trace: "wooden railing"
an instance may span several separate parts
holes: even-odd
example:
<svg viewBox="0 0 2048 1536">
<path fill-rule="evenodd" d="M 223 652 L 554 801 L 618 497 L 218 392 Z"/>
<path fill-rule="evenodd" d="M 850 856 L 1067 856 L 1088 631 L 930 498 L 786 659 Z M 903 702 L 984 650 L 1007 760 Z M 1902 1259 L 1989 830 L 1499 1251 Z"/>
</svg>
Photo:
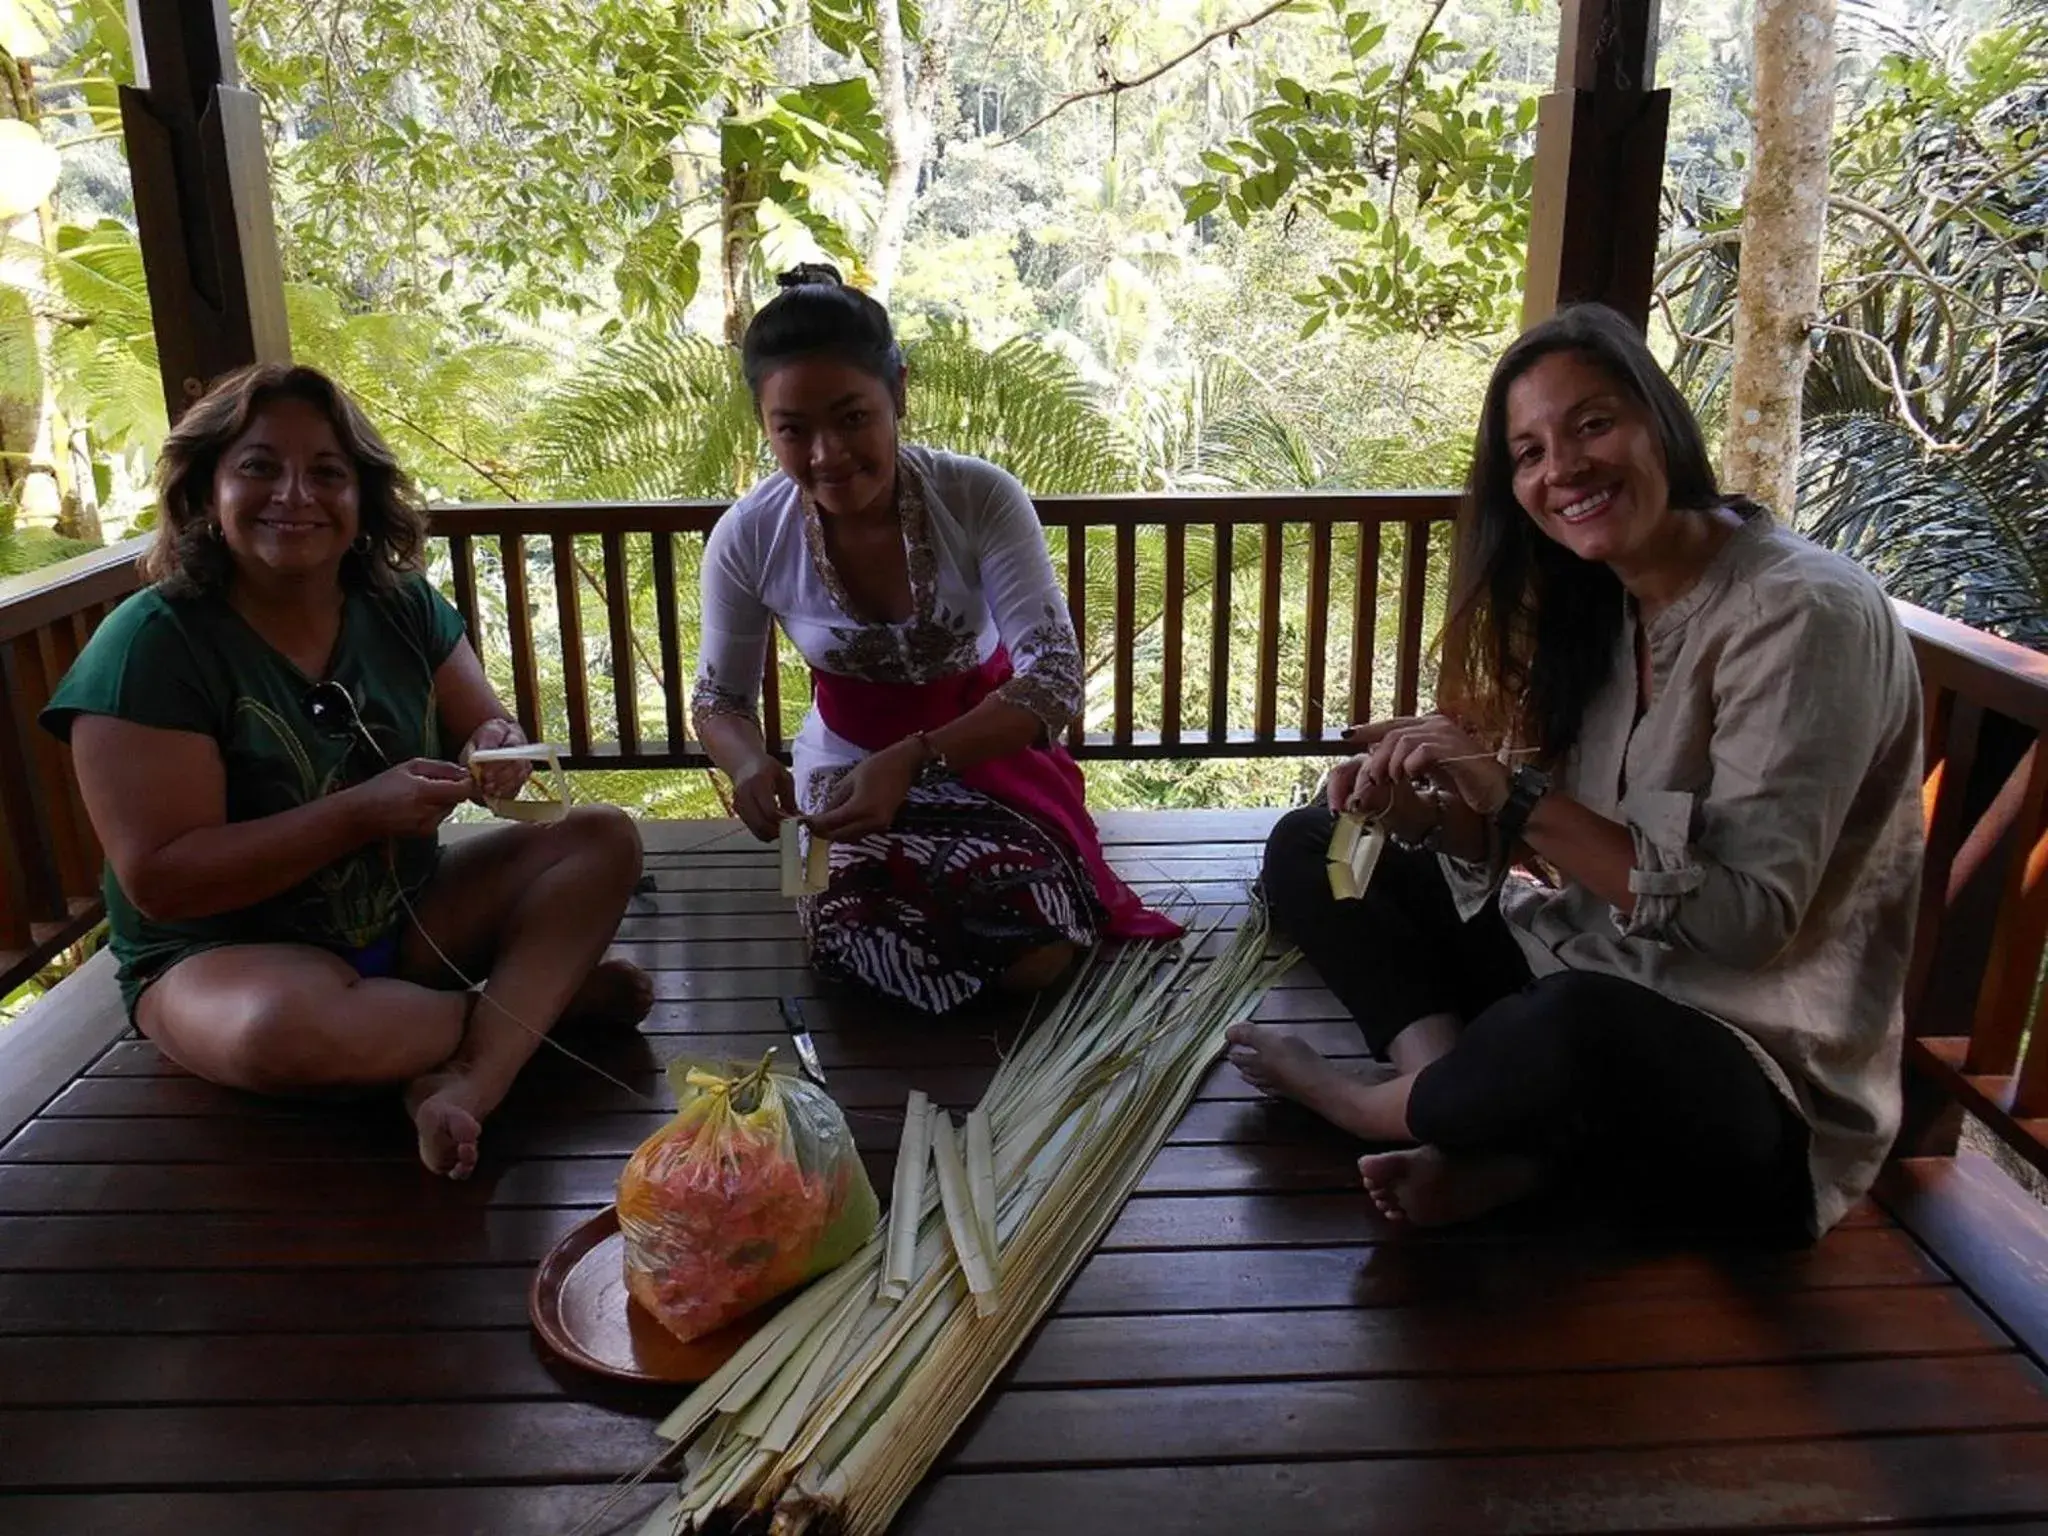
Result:
<svg viewBox="0 0 2048 1536">
<path fill-rule="evenodd" d="M 1907 1120 L 1899 1144 L 1900 1155 L 1953 1153 L 1962 1109 L 1973 1113 L 2032 1164 L 2048 1174 L 2048 987 L 2044 987 L 2044 947 L 2048 941 L 2048 657 L 1902 603 L 1925 690 L 1927 861 L 1907 992 Z"/>
<path fill-rule="evenodd" d="M 1200 496 L 1046 497 L 1037 502 L 1084 654 L 1099 664 L 1090 713 L 1100 728 L 1075 720 L 1068 741 L 1078 757 L 1130 759 L 1329 754 L 1343 725 L 1371 714 L 1376 689 L 1394 709 L 1411 710 L 1422 693 L 1432 594 L 1448 564 L 1452 493 L 1292 493 Z M 510 702 L 529 736 L 555 738 L 571 768 L 679 768 L 708 764 L 688 721 L 696 563 L 722 503 L 630 505 L 468 505 L 438 509 L 434 532 L 446 540 L 452 596 L 491 670 L 510 681 Z M 763 672 L 763 718 L 771 746 L 780 751 L 801 710 L 802 671 L 786 644 Z M 561 682 L 559 699 L 546 698 L 541 675 L 552 667 Z"/>
<path fill-rule="evenodd" d="M 0 582 L 0 764 L 0 823 L 5 825 L 0 858 L 0 997 L 13 990 L 56 954 L 82 937 L 101 918 L 100 850 L 78 794 L 67 750 L 37 726 L 36 716 L 94 628 L 138 584 L 136 562 L 145 541 L 137 540 L 69 560 L 26 576 Z"/>
<path fill-rule="evenodd" d="M 1093 758 L 1312 755 L 1337 751 L 1336 731 L 1382 705 L 1411 710 L 1422 693 L 1432 574 L 1444 571 L 1455 498 L 1447 493 L 1045 498 L 1038 504 L 1086 651 L 1103 663 L 1093 694 L 1105 729 L 1072 732 L 1076 753 Z M 571 504 L 462 505 L 435 510 L 436 568 L 529 736 L 563 743 L 570 768 L 674 769 L 709 763 L 688 725 L 697 560 L 723 503 Z M 137 586 L 140 539 L 0 584 L 0 810 L 7 831 L 0 899 L 0 996 L 13 989 L 100 918 L 99 854 L 62 747 L 35 726 L 36 715 L 98 621 Z M 763 721 L 778 751 L 801 712 L 800 669 L 787 647 L 764 673 Z M 1248 691 L 1232 687 L 1247 627 L 1230 619 L 1246 601 L 1257 603 Z M 1139 654 L 1157 652 L 1157 689 L 1139 671 Z M 1090 613 L 1090 588 L 1106 589 L 1106 612 Z"/>
<path fill-rule="evenodd" d="M 1098 663 L 1088 731 L 1075 725 L 1075 750 L 1090 758 L 1334 755 L 1341 724 L 1425 699 L 1424 639 L 1433 627 L 1454 500 L 1445 494 L 1046 498 L 1039 506 L 1085 652 Z M 2048 1171 L 2048 1019 L 2041 1018 L 2048 908 L 2048 658 L 1903 604 L 1927 695 L 1927 868 L 1909 982 L 1904 1153 L 1951 1152 L 1963 1109 Z M 561 740 L 574 767 L 671 768 L 704 764 L 687 719 L 696 559 L 721 508 L 713 503 L 625 506 L 461 506 L 436 511 L 447 587 L 530 735 Z M 98 853 L 62 748 L 34 726 L 35 715 L 95 624 L 135 586 L 138 541 L 0 585 L 0 812 L 7 834 L 0 899 L 0 993 L 11 989 L 99 918 Z M 800 709 L 801 668 L 787 654 L 764 675 L 764 719 L 777 746 Z"/>
</svg>

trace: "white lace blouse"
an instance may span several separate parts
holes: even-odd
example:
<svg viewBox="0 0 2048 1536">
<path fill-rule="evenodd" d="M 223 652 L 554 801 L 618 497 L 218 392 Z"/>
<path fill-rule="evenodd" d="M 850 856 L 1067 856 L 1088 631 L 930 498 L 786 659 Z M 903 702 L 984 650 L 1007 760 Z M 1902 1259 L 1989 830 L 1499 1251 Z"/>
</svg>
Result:
<svg viewBox="0 0 2048 1536">
<path fill-rule="evenodd" d="M 879 682 L 918 684 L 972 670 L 1004 644 L 1016 673 L 996 694 L 1035 713 L 1053 740 L 1083 705 L 1083 678 L 1076 640 L 1033 503 L 1013 475 L 977 459 L 906 445 L 899 457 L 898 501 L 913 598 L 911 615 L 899 624 L 858 618 L 827 553 L 815 505 L 780 473 L 746 493 L 717 523 L 708 541 L 701 582 L 701 649 L 692 701 L 694 719 L 730 713 L 759 721 L 760 678 L 776 621 L 815 670 Z M 866 754 L 827 728 L 813 705 L 792 747 L 799 805 L 807 813 L 818 810 L 834 779 Z"/>
</svg>

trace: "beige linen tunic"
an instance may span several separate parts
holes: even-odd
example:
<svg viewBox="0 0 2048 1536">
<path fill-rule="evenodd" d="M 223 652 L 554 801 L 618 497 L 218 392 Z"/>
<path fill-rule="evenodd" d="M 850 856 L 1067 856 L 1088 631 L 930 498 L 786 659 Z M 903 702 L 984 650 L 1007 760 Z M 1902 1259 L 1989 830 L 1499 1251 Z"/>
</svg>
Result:
<svg viewBox="0 0 2048 1536">
<path fill-rule="evenodd" d="M 1625 916 L 1578 883 L 1551 889 L 1519 873 L 1443 861 L 1468 919 L 1499 889 L 1500 909 L 1538 976 L 1569 968 L 1619 975 L 1731 1025 L 1811 1128 L 1812 1234 L 1824 1233 L 1870 1185 L 1899 1126 L 1903 991 L 1922 859 L 1920 690 L 1909 641 L 1886 597 L 1864 570 L 1757 515 L 1735 532 L 1693 588 L 1648 626 L 1651 707 L 1635 721 L 1636 616 L 1631 602 L 1609 681 L 1587 708 L 1580 739 L 1552 786 L 1629 829 L 1635 843 L 1634 914 Z"/>
</svg>

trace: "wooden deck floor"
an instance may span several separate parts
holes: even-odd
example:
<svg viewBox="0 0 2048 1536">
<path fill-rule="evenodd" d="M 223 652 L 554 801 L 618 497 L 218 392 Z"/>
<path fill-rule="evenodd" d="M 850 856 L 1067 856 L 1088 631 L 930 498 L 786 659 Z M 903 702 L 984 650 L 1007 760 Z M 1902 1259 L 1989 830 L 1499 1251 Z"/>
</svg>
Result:
<svg viewBox="0 0 2048 1536">
<path fill-rule="evenodd" d="M 1051 1533 L 1799 1531 L 1973 1527 L 2048 1532 L 2048 1394 L 2032 1320 L 2010 1332 L 1941 1259 L 1876 1202 L 1807 1254 L 1736 1257 L 1630 1250 L 1529 1220 L 1444 1238 L 1390 1236 L 1356 1189 L 1351 1147 L 1292 1108 L 1261 1103 L 1225 1068 L 1211 1077 L 1110 1236 L 902 1521 L 903 1532 Z M 550 1244 L 608 1198 L 623 1157 L 664 1118 L 612 1086 L 545 1063 L 487 1130 L 485 1171 L 462 1186 L 425 1176 L 394 1109 L 281 1106 L 211 1089 L 131 1039 L 113 1046 L 0 1150 L 0 1533 L 53 1533 L 564 1533 L 651 1452 L 651 1419 L 678 1396 L 622 1397 L 545 1363 L 526 1328 L 526 1285 Z M 830 1078 L 885 1190 L 895 1116 L 910 1085 L 960 1107 L 976 1098 L 1010 1024 L 998 1015 L 941 1025 L 890 1018 L 811 979 L 767 855 L 720 826 L 650 827 L 656 894 L 636 901 L 619 948 L 657 972 L 661 1001 L 641 1036 L 602 1047 L 605 1066 L 651 1089 L 659 1062 L 685 1050 L 756 1052 L 781 1038 L 774 999 L 805 993 Z M 1107 817 L 1113 858 L 1133 881 L 1222 905 L 1241 899 L 1269 813 Z M 1262 1006 L 1331 1051 L 1359 1051 L 1358 1036 L 1313 977 L 1297 970 Z M 1910 1168 L 1892 1181 L 1910 1205 L 1919 1186 Z"/>
</svg>

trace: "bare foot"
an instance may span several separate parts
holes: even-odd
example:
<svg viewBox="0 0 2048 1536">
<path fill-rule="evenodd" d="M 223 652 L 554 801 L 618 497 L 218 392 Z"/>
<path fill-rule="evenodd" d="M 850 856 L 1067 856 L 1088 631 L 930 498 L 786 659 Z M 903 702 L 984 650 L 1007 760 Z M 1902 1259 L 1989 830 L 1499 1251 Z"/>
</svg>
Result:
<svg viewBox="0 0 2048 1536">
<path fill-rule="evenodd" d="M 1413 1149 L 1366 1155 L 1357 1162 L 1365 1188 L 1382 1216 L 1390 1222 L 1423 1226 L 1449 1225 L 1470 1221 L 1531 1194 L 1542 1181 L 1542 1166 L 1533 1158 L 1515 1155 L 1452 1157 L 1432 1145 Z"/>
<path fill-rule="evenodd" d="M 1368 1141 L 1410 1140 L 1404 1120 L 1409 1079 L 1368 1068 L 1361 1072 L 1349 1071 L 1329 1061 L 1299 1037 L 1272 1026 L 1238 1022 L 1227 1031 L 1228 1058 L 1246 1080 L 1265 1094 L 1295 1100 L 1343 1129 Z"/>
<path fill-rule="evenodd" d="M 473 1088 L 465 1072 L 443 1069 L 416 1078 L 407 1088 L 403 1100 L 417 1131 L 420 1160 L 431 1171 L 456 1180 L 467 1179 L 477 1167 L 481 1120 L 472 1101 Z"/>
<path fill-rule="evenodd" d="M 650 1013 L 654 997 L 653 983 L 644 971 L 629 961 L 615 958 L 601 961 L 584 980 L 561 1015 L 560 1023 L 573 1026 L 621 1028 L 634 1028 Z"/>
</svg>

